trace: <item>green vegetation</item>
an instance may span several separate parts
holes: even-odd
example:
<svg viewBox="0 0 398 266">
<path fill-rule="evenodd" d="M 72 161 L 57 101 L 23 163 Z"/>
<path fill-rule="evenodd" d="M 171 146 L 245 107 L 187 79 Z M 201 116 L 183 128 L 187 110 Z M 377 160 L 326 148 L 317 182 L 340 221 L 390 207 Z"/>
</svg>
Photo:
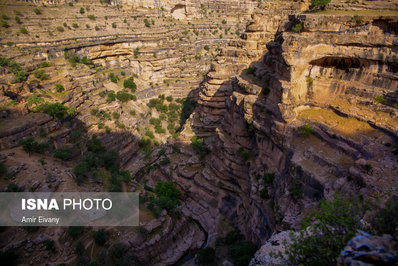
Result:
<svg viewBox="0 0 398 266">
<path fill-rule="evenodd" d="M 112 24 L 112 28 L 117 28 L 117 25 L 114 21 Z"/>
<path fill-rule="evenodd" d="M 65 31 L 63 27 L 62 26 L 58 26 L 57 29 L 57 31 L 62 32 L 64 32 Z"/>
<path fill-rule="evenodd" d="M 191 144 L 194 151 L 199 157 L 201 159 L 203 159 L 210 151 L 206 145 L 203 138 L 198 138 L 197 136 L 193 136 L 191 140 Z"/>
<path fill-rule="evenodd" d="M 73 157 L 74 149 L 71 147 L 70 147 L 65 146 L 55 150 L 53 156 L 62 160 L 68 160 L 72 158 Z"/>
<path fill-rule="evenodd" d="M 114 244 L 109 250 L 109 256 L 114 259 L 116 260 L 117 259 L 123 257 L 128 248 L 126 244 L 122 243 L 116 243 L 118 244 Z"/>
<path fill-rule="evenodd" d="M 263 178 L 266 184 L 270 185 L 272 184 L 275 177 L 275 173 L 265 173 L 263 176 Z"/>
<path fill-rule="evenodd" d="M 145 18 L 144 21 L 144 23 L 146 27 L 150 27 L 150 24 L 147 18 Z"/>
<path fill-rule="evenodd" d="M 136 90 L 136 85 L 134 81 L 134 77 L 130 77 L 126 79 L 125 79 L 123 84 L 124 86 L 124 88 L 129 88 L 133 94 Z"/>
<path fill-rule="evenodd" d="M 111 81 L 111 82 L 116 83 L 119 81 L 119 77 L 113 73 L 110 73 L 109 76 L 108 76 Z"/>
<path fill-rule="evenodd" d="M 36 106 L 35 111 L 42 112 L 46 113 L 55 117 L 59 119 L 64 119 L 67 114 L 71 114 L 68 112 L 72 109 L 67 107 L 60 103 L 49 103 L 47 102 Z"/>
<path fill-rule="evenodd" d="M 106 101 L 109 103 L 113 101 L 115 101 L 116 97 L 116 93 L 115 95 L 114 91 L 110 91 L 107 93 L 107 97 Z"/>
<path fill-rule="evenodd" d="M 205 265 L 214 264 L 215 262 L 215 252 L 214 248 L 210 247 L 206 247 L 198 251 L 197 256 L 195 260 L 195 263 L 199 265 Z"/>
<path fill-rule="evenodd" d="M 253 75 L 255 72 L 255 68 L 251 67 L 250 67 L 246 69 L 246 74 L 251 75 Z"/>
<path fill-rule="evenodd" d="M 65 89 L 64 88 L 62 84 L 56 83 L 55 86 L 55 90 L 60 93 L 61 92 Z"/>
<path fill-rule="evenodd" d="M 22 22 L 19 16 L 17 16 L 16 15 L 15 20 L 17 24 L 22 24 Z"/>
<path fill-rule="evenodd" d="M 302 25 L 299 23 L 295 24 L 292 28 L 292 32 L 293 31 L 297 33 L 301 32 L 302 30 Z"/>
<path fill-rule="evenodd" d="M 77 63 L 80 63 L 80 58 L 78 54 L 76 54 L 73 50 L 69 50 L 64 52 L 64 58 L 69 61 L 72 67 L 75 67 Z"/>
<path fill-rule="evenodd" d="M 222 24 L 226 24 L 227 22 L 224 18 L 222 21 Z"/>
<path fill-rule="evenodd" d="M 4 67 L 8 67 L 9 71 L 14 74 L 14 78 L 13 82 L 16 83 L 18 83 L 26 80 L 28 75 L 28 73 L 24 70 L 22 68 L 20 64 L 15 61 L 13 61 L 8 58 L 6 58 L 0 57 L 0 66 Z"/>
<path fill-rule="evenodd" d="M 55 241 L 51 239 L 48 239 L 44 242 L 46 250 L 51 251 L 53 253 L 57 252 L 56 251 Z"/>
<path fill-rule="evenodd" d="M 41 80 L 45 80 L 49 78 L 49 75 L 45 73 L 46 72 L 42 69 L 39 69 L 35 70 L 33 74 L 34 74 L 35 77 Z"/>
<path fill-rule="evenodd" d="M 47 151 L 49 147 L 48 143 L 39 143 L 36 141 L 35 141 L 33 137 L 30 137 L 20 141 L 19 144 L 22 145 L 23 150 L 29 154 L 36 153 L 42 154 L 46 151 Z"/>
<path fill-rule="evenodd" d="M 23 34 L 28 34 L 28 30 L 24 27 L 20 27 L 20 32 Z"/>
<path fill-rule="evenodd" d="M 230 232 L 224 237 L 218 237 L 216 240 L 216 247 L 224 246 L 228 246 L 228 255 L 232 258 L 234 265 L 239 266 L 246 266 L 248 265 L 256 250 L 255 246 L 252 242 L 244 241 L 243 235 L 241 235 L 239 231 L 235 230 Z"/>
<path fill-rule="evenodd" d="M 37 8 L 35 8 L 34 11 L 35 14 L 38 15 L 42 14 L 41 10 Z"/>
<path fill-rule="evenodd" d="M 377 234 L 380 235 L 386 234 L 390 234 L 396 237 L 398 236 L 398 233 L 396 229 L 398 225 L 398 197 L 393 197 L 387 201 L 384 208 L 381 209 L 376 212 L 371 220 L 372 231 Z"/>
<path fill-rule="evenodd" d="M 384 97 L 382 96 L 374 96 L 374 98 L 373 98 L 376 103 L 385 103 L 386 101 Z"/>
<path fill-rule="evenodd" d="M 311 4 L 313 8 L 319 8 L 323 10 L 327 4 L 328 4 L 332 1 L 330 0 L 311 0 Z"/>
<path fill-rule="evenodd" d="M 96 20 L 96 16 L 93 14 L 91 14 L 87 16 L 90 20 Z"/>
<path fill-rule="evenodd" d="M 285 244 L 289 262 L 294 265 L 337 265 L 336 259 L 348 242 L 356 233 L 358 229 L 363 229 L 360 221 L 366 209 L 366 205 L 359 201 L 351 198 L 345 198 L 339 195 L 335 195 L 334 199 L 330 201 L 321 200 L 318 208 L 314 210 L 302 220 L 300 229 L 296 235 L 291 235 L 291 244 Z"/>
<path fill-rule="evenodd" d="M 5 28 L 9 28 L 10 26 L 9 25 L 5 20 L 1 20 L 1 26 Z"/>
<path fill-rule="evenodd" d="M 48 64 L 50 63 L 46 61 L 41 63 L 41 68 L 45 68 L 51 66 Z"/>
<path fill-rule="evenodd" d="M 81 226 L 72 226 L 68 228 L 68 234 L 74 239 L 75 239 L 82 235 L 84 228 Z"/>
<path fill-rule="evenodd" d="M 245 151 L 243 147 L 240 147 L 238 150 L 238 154 L 243 160 L 247 160 L 249 158 L 249 154 L 246 152 Z"/>
<path fill-rule="evenodd" d="M 105 244 L 108 239 L 108 232 L 103 229 L 100 229 L 100 230 L 93 232 L 93 237 L 96 244 L 102 246 Z"/>
<path fill-rule="evenodd" d="M 178 189 L 176 185 L 172 182 L 159 181 L 155 186 L 155 192 L 159 199 L 155 200 L 152 196 L 149 202 L 148 209 L 152 211 L 156 217 L 158 217 L 162 209 L 165 209 L 170 215 L 177 214 L 176 207 L 181 204 L 179 200 L 181 193 Z"/>
<path fill-rule="evenodd" d="M 79 14 L 84 14 L 85 12 L 84 8 L 82 6 L 79 11 L 81 13 Z"/>
<path fill-rule="evenodd" d="M 135 98 L 134 95 L 133 95 L 129 93 L 125 90 L 122 90 L 117 92 L 116 97 L 119 101 L 124 102 L 128 102 L 128 101 L 133 99 Z"/>
<path fill-rule="evenodd" d="M 308 137 L 309 136 L 313 134 L 315 132 L 313 128 L 312 128 L 307 124 L 306 124 L 301 127 L 299 129 L 300 134 L 301 134 Z"/>
</svg>

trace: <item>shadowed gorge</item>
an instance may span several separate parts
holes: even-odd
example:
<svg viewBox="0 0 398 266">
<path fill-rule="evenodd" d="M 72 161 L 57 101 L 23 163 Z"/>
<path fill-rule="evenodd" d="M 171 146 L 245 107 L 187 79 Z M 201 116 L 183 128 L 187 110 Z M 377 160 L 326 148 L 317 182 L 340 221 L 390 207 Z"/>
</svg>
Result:
<svg viewBox="0 0 398 266">
<path fill-rule="evenodd" d="M 398 4 L 394 1 L 325 1 L 295 1 L 281 0 L 259 1 L 168 0 L 62 1 L 6 1 L 0 3 L 0 188 L 4 193 L 21 191 L 40 192 L 90 191 L 135 192 L 139 194 L 140 224 L 136 227 L 3 227 L 0 232 L 1 257 L 11 265 L 237 265 L 351 265 L 368 262 L 372 265 L 397 263 L 397 229 L 398 143 Z M 357 243 L 367 246 L 366 256 L 374 255 L 370 261 L 358 255 Z"/>
</svg>

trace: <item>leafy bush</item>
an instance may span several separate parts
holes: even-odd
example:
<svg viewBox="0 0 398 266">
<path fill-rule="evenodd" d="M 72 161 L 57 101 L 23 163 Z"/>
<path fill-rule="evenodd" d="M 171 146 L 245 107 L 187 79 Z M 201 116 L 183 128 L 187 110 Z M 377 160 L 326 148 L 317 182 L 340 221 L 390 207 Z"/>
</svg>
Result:
<svg viewBox="0 0 398 266">
<path fill-rule="evenodd" d="M 94 240 L 97 245 L 103 246 L 106 242 L 108 239 L 108 232 L 103 229 L 101 229 L 99 230 L 94 232 L 93 235 Z"/>
<path fill-rule="evenodd" d="M 23 34 L 28 34 L 28 30 L 24 27 L 20 27 L 20 32 Z"/>
<path fill-rule="evenodd" d="M 79 11 L 81 13 L 79 14 L 84 14 L 85 12 L 84 8 L 82 6 Z"/>
<path fill-rule="evenodd" d="M 345 198 L 339 195 L 335 195 L 334 199 L 330 201 L 321 200 L 318 208 L 313 210 L 310 214 L 303 219 L 301 223 L 301 227 L 297 235 L 291 235 L 292 242 L 289 244 L 285 243 L 287 253 L 289 262 L 294 265 L 336 265 L 336 259 L 351 238 L 355 235 L 357 230 L 362 228 L 360 220 L 366 210 L 366 206 L 358 201 L 350 198 Z"/>
<path fill-rule="evenodd" d="M 22 24 L 22 22 L 19 16 L 17 16 L 16 15 L 15 20 L 17 23 L 18 24 Z"/>
<path fill-rule="evenodd" d="M 314 133 L 314 129 L 312 128 L 307 124 L 303 125 L 302 127 L 300 127 L 299 131 L 302 135 L 307 136 L 309 136 Z"/>
<path fill-rule="evenodd" d="M 44 154 L 43 153 L 48 149 L 48 144 L 46 143 L 39 143 L 36 141 L 35 141 L 33 137 L 30 137 L 20 141 L 19 144 L 22 145 L 23 150 L 29 154 L 36 153 Z"/>
<path fill-rule="evenodd" d="M 117 83 L 119 80 L 118 76 L 113 73 L 111 73 L 109 74 L 109 78 L 113 83 Z"/>
<path fill-rule="evenodd" d="M 375 102 L 380 103 L 385 103 L 386 100 L 385 99 L 383 96 L 374 96 L 374 98 L 373 98 Z"/>
<path fill-rule="evenodd" d="M 116 97 L 115 93 L 113 92 L 115 91 L 109 91 L 107 95 L 107 97 L 106 101 L 109 103 L 113 101 L 115 101 Z"/>
<path fill-rule="evenodd" d="M 68 160 L 72 158 L 73 157 L 73 153 L 74 149 L 70 147 L 62 147 L 56 150 L 55 149 L 53 156 L 62 160 Z"/>
<path fill-rule="evenodd" d="M 135 78 L 131 77 L 125 80 L 124 81 L 124 88 L 128 88 L 132 90 L 130 91 L 134 93 L 136 90 L 136 85 L 134 81 L 134 79 Z"/>
<path fill-rule="evenodd" d="M 227 22 L 224 18 L 222 21 L 222 24 L 226 24 Z"/>
<path fill-rule="evenodd" d="M 74 67 L 75 67 L 77 63 L 81 62 L 80 61 L 80 58 L 78 54 L 76 54 L 73 50 L 69 50 L 64 52 L 64 58 L 69 61 L 73 68 Z"/>
<path fill-rule="evenodd" d="M 94 14 L 90 14 L 89 16 L 88 14 L 88 18 L 91 20 L 96 20 L 96 16 Z"/>
<path fill-rule="evenodd" d="M 240 242 L 240 241 L 236 243 L 229 247 L 228 252 L 228 253 L 231 257 L 233 259 L 234 265 L 239 266 L 247 266 L 250 262 L 251 259 L 256 251 L 256 249 L 255 245 L 251 242 Z"/>
<path fill-rule="evenodd" d="M 50 66 L 49 63 L 45 61 L 46 62 L 42 62 L 41 64 L 41 68 L 49 67 Z"/>
<path fill-rule="evenodd" d="M 251 75 L 253 75 L 255 72 L 255 68 L 251 67 L 250 67 L 246 69 L 246 74 Z"/>
<path fill-rule="evenodd" d="M 175 183 L 172 182 L 160 181 L 155 185 L 155 193 L 160 197 L 168 197 L 174 200 L 178 200 L 181 195 L 181 193 L 178 189 Z"/>
<path fill-rule="evenodd" d="M 42 14 L 41 10 L 37 8 L 35 8 L 34 11 L 36 15 L 38 15 Z"/>
<path fill-rule="evenodd" d="M 397 231 L 398 225 L 398 197 L 394 197 L 389 200 L 386 203 L 384 208 L 376 212 L 374 216 L 371 220 L 372 229 L 379 235 L 388 234 L 390 234 L 396 236 L 398 235 Z"/>
<path fill-rule="evenodd" d="M 62 84 L 56 83 L 55 86 L 55 90 L 60 93 L 61 92 L 65 89 L 64 88 Z"/>
<path fill-rule="evenodd" d="M 81 226 L 72 226 L 68 228 L 68 233 L 71 237 L 75 239 L 76 238 L 82 235 L 83 229 L 85 229 Z"/>
<path fill-rule="evenodd" d="M 311 0 L 311 4 L 313 7 L 317 7 L 322 9 L 326 8 L 324 7 L 332 1 L 330 0 Z"/>
<path fill-rule="evenodd" d="M 197 137 L 197 136 L 193 136 L 191 140 L 191 144 L 194 151 L 199 157 L 201 159 L 203 159 L 210 151 L 204 142 L 204 139 L 200 138 Z"/>
<path fill-rule="evenodd" d="M 121 90 L 123 91 L 118 91 L 116 95 L 116 97 L 119 101 L 124 102 L 126 102 L 132 99 L 133 98 L 132 96 L 134 95 L 132 95 L 125 90 Z"/>
<path fill-rule="evenodd" d="M 272 184 L 273 181 L 275 177 L 275 173 L 271 172 L 273 173 L 265 173 L 263 176 L 263 178 L 266 184 L 270 184 L 268 185 Z"/>
<path fill-rule="evenodd" d="M 215 252 L 214 248 L 210 247 L 205 247 L 197 252 L 197 256 L 195 260 L 195 263 L 199 265 L 207 265 L 215 262 Z"/>
<path fill-rule="evenodd" d="M 33 74 L 34 74 L 35 77 L 41 80 L 43 80 L 48 79 L 49 75 L 45 73 L 46 72 L 42 69 L 39 69 L 35 70 Z"/>
<path fill-rule="evenodd" d="M 292 32 L 293 31 L 298 33 L 301 32 L 302 28 L 302 25 L 299 23 L 295 24 L 292 28 Z"/>
<path fill-rule="evenodd" d="M 43 112 L 56 117 L 59 119 L 63 119 L 66 116 L 68 108 L 60 103 L 45 103 L 36 107 L 36 110 L 42 112 Z"/>
<path fill-rule="evenodd" d="M 1 19 L 1 23 L 2 27 L 7 28 L 9 28 L 10 27 L 8 23 L 6 21 L 2 20 Z"/>
</svg>

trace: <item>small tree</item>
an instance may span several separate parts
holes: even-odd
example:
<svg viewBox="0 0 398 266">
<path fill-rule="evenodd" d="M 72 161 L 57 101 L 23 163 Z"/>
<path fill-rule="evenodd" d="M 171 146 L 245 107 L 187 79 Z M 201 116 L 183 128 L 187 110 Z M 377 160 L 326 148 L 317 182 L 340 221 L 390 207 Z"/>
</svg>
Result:
<svg viewBox="0 0 398 266">
<path fill-rule="evenodd" d="M 93 233 L 93 237 L 96 244 L 101 246 L 105 244 L 108 238 L 108 232 L 103 229 L 101 229 Z"/>
<path fill-rule="evenodd" d="M 319 9 L 324 10 L 326 5 L 330 3 L 332 1 L 330 0 L 311 0 L 311 3 L 312 7 L 321 8 Z"/>
</svg>

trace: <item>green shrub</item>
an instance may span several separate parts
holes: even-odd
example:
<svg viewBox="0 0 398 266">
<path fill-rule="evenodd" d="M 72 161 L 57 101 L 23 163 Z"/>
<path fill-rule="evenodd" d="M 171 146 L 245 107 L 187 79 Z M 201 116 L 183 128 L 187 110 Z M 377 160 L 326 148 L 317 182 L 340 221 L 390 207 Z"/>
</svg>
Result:
<svg viewBox="0 0 398 266">
<path fill-rule="evenodd" d="M 84 14 L 85 12 L 84 8 L 82 7 L 81 7 L 79 12 L 81 13 L 79 14 Z"/>
<path fill-rule="evenodd" d="M 100 230 L 93 232 L 93 237 L 96 244 L 102 246 L 105 244 L 108 239 L 108 232 L 103 229 L 100 229 Z"/>
<path fill-rule="evenodd" d="M 48 144 L 46 143 L 39 143 L 36 141 L 35 141 L 33 137 L 30 137 L 20 141 L 19 144 L 22 145 L 23 150 L 29 154 L 34 153 L 38 153 L 43 154 L 48 148 Z"/>
<path fill-rule="evenodd" d="M 60 93 L 61 92 L 65 89 L 64 88 L 62 84 L 56 83 L 55 86 L 55 90 Z"/>
<path fill-rule="evenodd" d="M 28 75 L 28 73 L 24 70 L 20 70 L 22 71 L 19 71 L 15 74 L 13 82 L 15 83 L 19 83 L 26 80 Z"/>
<path fill-rule="evenodd" d="M 96 16 L 94 14 L 90 14 L 89 16 L 88 14 L 88 18 L 91 20 L 96 20 Z"/>
<path fill-rule="evenodd" d="M 115 22 L 112 23 L 112 28 L 117 28 L 117 26 Z"/>
<path fill-rule="evenodd" d="M 170 159 L 167 157 L 163 158 L 160 162 L 160 165 L 166 165 L 170 163 Z"/>
<path fill-rule="evenodd" d="M 62 160 L 68 160 L 72 158 L 73 156 L 74 149 L 70 147 L 62 147 L 56 150 L 55 149 L 53 156 Z"/>
<path fill-rule="evenodd" d="M 56 252 L 56 248 L 54 240 L 50 239 L 48 239 L 44 242 L 46 250 L 51 251 L 53 253 L 54 253 Z"/>
<path fill-rule="evenodd" d="M 107 95 L 107 97 L 106 101 L 109 103 L 113 101 L 115 101 L 116 97 L 115 93 L 113 92 L 115 91 L 109 91 Z"/>
<path fill-rule="evenodd" d="M 17 23 L 18 24 L 22 24 L 22 22 L 19 16 L 17 16 L 16 15 L 15 20 Z"/>
<path fill-rule="evenodd" d="M 81 62 L 80 61 L 80 58 L 78 54 L 76 54 L 73 50 L 69 50 L 64 52 L 64 58 L 69 61 L 73 68 L 74 67 L 75 67 L 77 63 Z"/>
<path fill-rule="evenodd" d="M 20 27 L 20 32 L 23 34 L 28 34 L 28 30 L 24 27 Z"/>
<path fill-rule="evenodd" d="M 386 101 L 384 97 L 382 96 L 374 96 L 374 98 L 373 98 L 375 102 L 380 103 L 385 103 Z"/>
<path fill-rule="evenodd" d="M 72 27 L 76 29 L 77 28 L 79 27 L 77 23 L 73 23 L 72 26 Z"/>
<path fill-rule="evenodd" d="M 298 33 L 301 32 L 302 28 L 302 25 L 299 23 L 295 24 L 292 28 L 292 32 L 293 31 Z"/>
<path fill-rule="evenodd" d="M 42 62 L 41 64 L 41 68 L 45 68 L 50 66 L 49 63 L 45 61 L 46 62 Z"/>
<path fill-rule="evenodd" d="M 112 115 L 113 119 L 117 120 L 118 119 L 120 118 L 120 114 L 116 112 L 113 112 Z"/>
<path fill-rule="evenodd" d="M 134 79 L 135 78 L 131 77 L 125 80 L 124 81 L 123 86 L 124 84 L 124 88 L 128 88 L 132 90 L 130 91 L 134 93 L 136 90 L 136 85 L 134 81 Z"/>
<path fill-rule="evenodd" d="M 125 90 L 121 90 L 123 91 L 118 91 L 116 95 L 116 97 L 119 101 L 124 102 L 126 102 L 132 99 L 132 95 Z"/>
<path fill-rule="evenodd" d="M 346 198 L 336 194 L 333 200 L 329 201 L 325 200 L 321 200 L 318 208 L 313 210 L 310 214 L 303 218 L 300 229 L 296 235 L 291 235 L 292 242 L 289 244 L 285 243 L 287 253 L 289 262 L 294 265 L 336 265 L 336 259 L 348 242 L 356 233 L 358 229 L 363 229 L 360 221 L 363 215 L 366 210 L 366 206 L 357 200 L 350 198 Z"/>
<path fill-rule="evenodd" d="M 6 14 L 2 14 L 1 17 L 1 18 L 5 20 L 9 20 L 9 18 Z"/>
<path fill-rule="evenodd" d="M 275 177 L 275 173 L 265 173 L 263 176 L 263 178 L 266 184 L 270 185 L 271 184 L 272 184 Z"/>
<path fill-rule="evenodd" d="M 311 3 L 312 7 L 316 7 L 319 8 L 324 9 L 327 4 L 331 2 L 331 0 L 311 0 Z"/>
<path fill-rule="evenodd" d="M 174 200 L 178 200 L 180 198 L 181 194 L 175 183 L 168 181 L 159 181 L 155 186 L 155 193 L 160 197 L 166 197 L 170 198 Z"/>
<path fill-rule="evenodd" d="M 153 132 L 152 131 L 148 129 L 147 131 L 146 129 L 145 136 L 147 136 L 152 139 L 154 139 L 155 138 Z"/>
<path fill-rule="evenodd" d="M 33 74 L 34 74 L 35 77 L 41 80 L 43 80 L 48 79 L 49 75 L 45 73 L 46 72 L 42 69 L 39 69 L 35 70 Z"/>
<path fill-rule="evenodd" d="M 41 10 L 37 8 L 35 8 L 34 11 L 35 14 L 38 15 L 42 14 Z"/>
<path fill-rule="evenodd" d="M 109 77 L 109 78 L 113 83 L 117 83 L 119 80 L 118 76 L 113 73 L 110 73 L 108 77 Z"/>
<path fill-rule="evenodd" d="M 82 133 L 80 130 L 75 130 L 71 131 L 71 132 L 69 136 L 69 140 L 73 143 L 76 143 L 81 139 Z"/>
<path fill-rule="evenodd" d="M 224 18 L 222 21 L 222 24 L 226 24 L 227 22 Z"/>
<path fill-rule="evenodd" d="M 207 265 L 211 264 L 215 262 L 215 252 L 214 248 L 210 247 L 205 247 L 197 252 L 197 257 L 196 255 L 195 263 L 199 265 Z"/>
<path fill-rule="evenodd" d="M 204 139 L 200 138 L 196 137 L 198 136 L 193 136 L 191 140 L 191 144 L 194 151 L 199 157 L 201 159 L 203 159 L 210 151 L 207 147 L 204 141 Z"/>
<path fill-rule="evenodd" d="M 22 192 L 24 191 L 22 187 L 21 189 L 21 187 L 14 183 L 10 183 L 5 190 L 5 192 Z"/>
<path fill-rule="evenodd" d="M 249 264 L 251 259 L 256 251 L 256 249 L 255 245 L 251 242 L 242 242 L 240 241 L 233 244 L 233 245 L 228 248 L 228 253 L 231 257 L 233 259 L 234 265 L 239 266 L 245 266 Z"/>
<path fill-rule="evenodd" d="M 240 147 L 238 150 L 238 154 L 243 160 L 247 160 L 249 158 L 249 154 L 246 152 L 245 151 L 243 147 Z"/>
<path fill-rule="evenodd" d="M 377 211 L 371 220 L 372 229 L 375 233 L 379 235 L 388 234 L 394 235 L 396 238 L 398 235 L 397 229 L 398 225 L 398 197 L 393 197 L 387 201 L 384 208 Z"/>
<path fill-rule="evenodd" d="M 1 21 L 1 26 L 5 28 L 9 28 L 10 27 L 8 23 L 6 21 L 2 20 Z"/>
<path fill-rule="evenodd" d="M 50 115 L 54 116 L 59 119 L 63 119 L 66 116 L 68 108 L 60 103 L 45 103 L 36 107 L 36 109 L 37 111 L 46 113 Z"/>
<path fill-rule="evenodd" d="M 83 231 L 84 228 L 81 226 L 70 226 L 68 229 L 68 234 L 74 239 L 75 239 L 82 235 Z"/>
<path fill-rule="evenodd" d="M 312 128 L 307 124 L 303 125 L 302 128 L 301 126 L 299 130 L 300 134 L 304 135 L 305 136 L 309 136 L 315 132 L 313 128 Z"/>
</svg>

